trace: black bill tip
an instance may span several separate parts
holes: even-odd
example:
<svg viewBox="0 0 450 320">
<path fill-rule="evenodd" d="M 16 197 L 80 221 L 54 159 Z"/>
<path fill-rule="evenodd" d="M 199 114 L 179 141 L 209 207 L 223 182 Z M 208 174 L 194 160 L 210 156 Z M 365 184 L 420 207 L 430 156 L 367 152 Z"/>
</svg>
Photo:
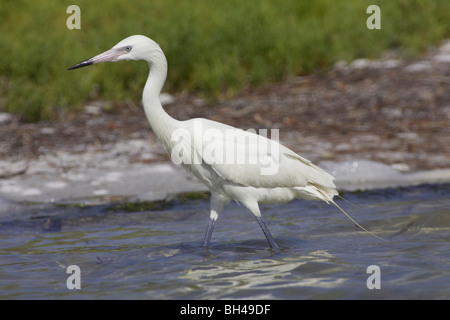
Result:
<svg viewBox="0 0 450 320">
<path fill-rule="evenodd" d="M 75 65 L 67 69 L 70 70 L 71 70 L 87 66 L 92 65 L 93 63 L 92 59 L 87 59 L 89 60 L 86 60 Z"/>
</svg>

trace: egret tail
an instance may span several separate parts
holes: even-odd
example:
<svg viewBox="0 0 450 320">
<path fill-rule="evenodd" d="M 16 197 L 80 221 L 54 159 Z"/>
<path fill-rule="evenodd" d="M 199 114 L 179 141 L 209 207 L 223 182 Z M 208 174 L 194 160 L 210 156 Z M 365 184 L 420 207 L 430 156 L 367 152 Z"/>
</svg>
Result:
<svg viewBox="0 0 450 320">
<path fill-rule="evenodd" d="M 369 231 L 361 225 L 356 221 L 340 207 L 334 200 L 330 200 L 344 215 L 360 228 L 366 232 L 379 239 L 386 242 L 390 242 L 389 241 L 381 237 L 380 237 Z"/>
</svg>

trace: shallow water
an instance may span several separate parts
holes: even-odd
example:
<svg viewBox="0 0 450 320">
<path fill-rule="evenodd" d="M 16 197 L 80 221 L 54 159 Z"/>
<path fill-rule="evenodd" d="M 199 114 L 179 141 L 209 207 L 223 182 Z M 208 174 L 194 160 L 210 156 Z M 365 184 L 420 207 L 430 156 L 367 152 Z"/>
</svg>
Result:
<svg viewBox="0 0 450 320">
<path fill-rule="evenodd" d="M 381 190 L 344 194 L 345 200 L 337 200 L 365 228 L 390 241 L 384 242 L 360 230 L 333 206 L 318 202 L 297 200 L 285 205 L 262 206 L 263 215 L 281 250 L 281 254 L 273 255 L 256 221 L 245 208 L 234 203 L 228 206 L 217 221 L 210 249 L 203 252 L 201 246 L 208 219 L 209 202 L 207 198 L 138 204 L 87 202 L 83 204 L 38 204 L 22 205 L 0 202 L 0 299 L 293 299 L 450 299 L 450 184 Z M 81 271 L 81 289 L 68 289 L 66 281 L 71 274 L 65 273 L 69 265 L 78 265 Z M 366 269 L 373 264 L 380 268 L 379 289 L 368 289 L 366 282 L 371 275 Z"/>
</svg>

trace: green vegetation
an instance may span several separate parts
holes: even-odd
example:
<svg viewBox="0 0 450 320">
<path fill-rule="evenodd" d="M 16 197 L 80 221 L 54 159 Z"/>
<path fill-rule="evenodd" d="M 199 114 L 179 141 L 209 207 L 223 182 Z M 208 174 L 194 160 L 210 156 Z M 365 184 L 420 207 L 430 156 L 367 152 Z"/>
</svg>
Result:
<svg viewBox="0 0 450 320">
<path fill-rule="evenodd" d="M 209 99 L 231 96 L 244 87 L 250 85 L 256 86 L 319 70 L 325 70 L 338 60 L 350 61 L 359 57 L 378 57 L 386 49 L 397 49 L 404 55 L 410 57 L 416 55 L 450 35 L 450 0 L 334 0 L 285 0 L 281 1 L 261 0 L 157 0 L 125 1 L 121 0 L 95 1 L 84 0 L 74 1 L 15 0 L 0 2 L 0 111 L 20 113 L 25 121 L 37 121 L 74 113 L 89 99 L 122 100 L 131 99 L 138 104 L 148 70 L 144 62 L 104 64 L 94 68 L 66 71 L 73 64 L 107 50 L 123 38 L 133 34 L 143 34 L 152 38 L 161 45 L 169 61 L 169 76 L 164 90 L 173 92 L 185 89 L 195 91 Z M 366 29 L 367 7 L 375 3 L 381 7 L 381 30 Z M 81 10 L 81 30 L 68 30 L 65 24 L 69 14 L 65 11 L 70 4 L 77 4 Z"/>
</svg>

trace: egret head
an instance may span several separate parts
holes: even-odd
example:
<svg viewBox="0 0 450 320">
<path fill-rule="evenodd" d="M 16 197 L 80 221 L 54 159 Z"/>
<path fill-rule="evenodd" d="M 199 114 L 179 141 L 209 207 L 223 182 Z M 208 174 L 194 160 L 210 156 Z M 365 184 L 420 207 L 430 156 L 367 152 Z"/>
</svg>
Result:
<svg viewBox="0 0 450 320">
<path fill-rule="evenodd" d="M 70 70 L 90 65 L 108 61 L 135 60 L 146 60 L 151 62 L 155 55 L 159 55 L 163 54 L 158 44 L 146 36 L 140 35 L 133 35 L 121 41 L 109 50 L 102 53 L 94 57 L 81 62 L 68 69 Z"/>
</svg>

